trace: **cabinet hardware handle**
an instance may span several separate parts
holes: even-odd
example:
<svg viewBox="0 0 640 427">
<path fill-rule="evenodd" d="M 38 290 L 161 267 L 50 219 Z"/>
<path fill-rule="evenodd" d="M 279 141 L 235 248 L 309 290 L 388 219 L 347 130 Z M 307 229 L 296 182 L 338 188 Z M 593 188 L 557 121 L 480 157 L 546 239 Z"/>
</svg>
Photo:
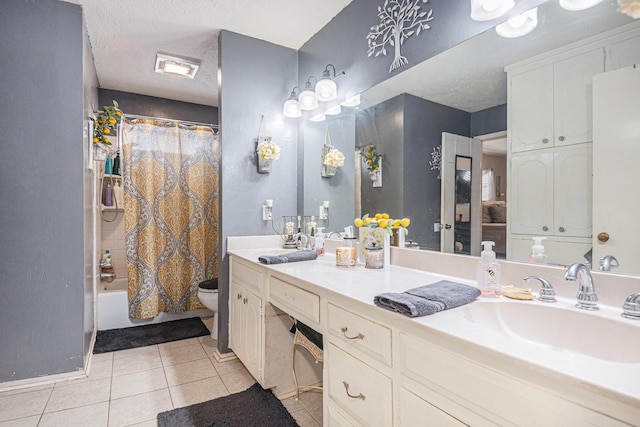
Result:
<svg viewBox="0 0 640 427">
<path fill-rule="evenodd" d="M 542 141 L 542 143 L 546 144 L 547 142 L 548 144 L 549 140 L 548 138 L 544 138 Z"/>
<path fill-rule="evenodd" d="M 565 232 L 565 228 L 563 227 L 559 227 L 559 232 Z"/>
<path fill-rule="evenodd" d="M 598 240 L 603 243 L 608 241 L 610 237 L 608 233 L 604 232 L 600 232 L 597 236 Z"/>
<path fill-rule="evenodd" d="M 548 231 L 548 227 L 547 226 L 543 226 L 542 229 L 544 231 Z"/>
<path fill-rule="evenodd" d="M 239 292 L 237 295 L 237 298 L 238 300 L 242 298 L 242 296 Z"/>
<path fill-rule="evenodd" d="M 564 136 L 560 136 L 558 139 L 560 140 L 558 141 L 564 141 L 565 139 L 565 137 Z"/>
<path fill-rule="evenodd" d="M 243 301 L 244 304 L 247 304 L 247 300 L 248 302 L 247 298 L 244 298 Z"/>
<path fill-rule="evenodd" d="M 357 395 L 353 395 L 349 393 L 349 385 L 347 382 L 343 381 L 343 384 L 345 388 L 346 392 L 346 393 L 350 398 L 357 399 L 365 400 L 367 398 L 361 393 L 360 393 Z"/>
<path fill-rule="evenodd" d="M 346 338 L 350 340 L 356 340 L 356 339 L 360 340 L 364 338 L 364 335 L 361 333 L 356 334 L 358 335 L 351 337 L 349 335 L 348 337 L 346 333 L 348 329 L 348 327 L 341 327 L 341 331 L 345 337 Z"/>
<path fill-rule="evenodd" d="M 447 230 L 451 229 L 453 227 L 449 224 L 444 224 L 444 228 Z"/>
</svg>

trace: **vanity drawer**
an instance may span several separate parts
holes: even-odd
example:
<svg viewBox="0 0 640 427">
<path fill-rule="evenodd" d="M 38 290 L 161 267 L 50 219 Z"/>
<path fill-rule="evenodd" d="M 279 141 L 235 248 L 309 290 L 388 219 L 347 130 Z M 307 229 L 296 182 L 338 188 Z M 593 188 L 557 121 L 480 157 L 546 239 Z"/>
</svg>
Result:
<svg viewBox="0 0 640 427">
<path fill-rule="evenodd" d="M 328 306 L 328 329 L 331 334 L 337 337 L 342 341 L 354 347 L 388 366 L 392 366 L 391 351 L 391 329 L 388 328 L 340 307 L 329 303 Z"/>
<path fill-rule="evenodd" d="M 392 383 L 391 379 L 329 342 L 327 349 L 327 361 L 324 368 L 328 370 L 328 392 L 330 399 L 362 423 L 369 426 L 392 426 Z"/>
<path fill-rule="evenodd" d="M 275 277 L 270 277 L 270 302 L 283 310 L 287 313 L 301 320 L 312 321 L 319 325 L 320 319 L 320 297 L 313 293 L 305 290 Z"/>
<path fill-rule="evenodd" d="M 230 277 L 235 281 L 254 288 L 254 290 L 260 294 L 264 294 L 264 272 L 255 269 L 232 257 L 231 260 L 231 266 Z"/>
</svg>

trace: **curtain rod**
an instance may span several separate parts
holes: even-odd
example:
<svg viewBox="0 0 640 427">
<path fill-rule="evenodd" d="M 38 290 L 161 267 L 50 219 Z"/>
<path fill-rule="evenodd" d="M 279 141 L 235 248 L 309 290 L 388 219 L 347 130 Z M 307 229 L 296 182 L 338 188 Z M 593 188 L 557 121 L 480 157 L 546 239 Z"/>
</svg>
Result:
<svg viewBox="0 0 640 427">
<path fill-rule="evenodd" d="M 176 123 L 184 125 L 188 125 L 203 126 L 209 127 L 216 131 L 219 129 L 219 126 L 208 123 L 205 123 L 188 121 L 172 119 L 146 116 L 130 114 L 125 113 L 123 117 L 133 119 L 152 120 L 163 121 Z"/>
</svg>

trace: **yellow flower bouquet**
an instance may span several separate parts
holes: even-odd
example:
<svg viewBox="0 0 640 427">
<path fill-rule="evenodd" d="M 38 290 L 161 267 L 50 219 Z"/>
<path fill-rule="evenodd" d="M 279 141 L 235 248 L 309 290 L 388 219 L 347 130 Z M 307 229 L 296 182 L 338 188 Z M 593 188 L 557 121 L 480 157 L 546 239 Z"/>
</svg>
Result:
<svg viewBox="0 0 640 427">
<path fill-rule="evenodd" d="M 402 230 L 405 235 L 409 232 L 407 228 L 410 224 L 410 218 L 393 219 L 386 213 L 378 213 L 372 217 L 366 214 L 360 218 L 355 218 L 354 225 L 359 228 L 363 227 L 376 228 L 382 229 L 390 235 L 393 235 L 392 228 L 398 228 Z"/>
</svg>

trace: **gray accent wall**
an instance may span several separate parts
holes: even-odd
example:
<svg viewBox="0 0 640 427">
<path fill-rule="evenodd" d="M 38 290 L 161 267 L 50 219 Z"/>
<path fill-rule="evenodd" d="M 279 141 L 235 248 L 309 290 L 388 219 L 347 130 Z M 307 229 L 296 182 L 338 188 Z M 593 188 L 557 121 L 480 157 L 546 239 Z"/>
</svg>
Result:
<svg viewBox="0 0 640 427">
<path fill-rule="evenodd" d="M 218 124 L 218 108 L 209 106 L 143 95 L 120 91 L 100 88 L 99 93 L 99 109 L 106 105 L 112 105 L 113 100 L 117 101 L 122 111 L 127 114 L 186 121 L 216 125 Z"/>
<path fill-rule="evenodd" d="M 2 229 L 2 242 L 0 250 L 0 382 L 71 372 L 83 368 L 85 308 L 85 230 L 84 153 L 83 36 L 82 10 L 78 5 L 52 0 L 5 0 L 0 18 L 0 54 L 4 59 L 0 76 L 0 154 L 3 163 L 0 169 L 0 222 Z"/>
<path fill-rule="evenodd" d="M 228 325 L 229 265 L 226 253 L 226 237 L 233 236 L 275 234 L 271 222 L 262 220 L 262 206 L 267 199 L 273 199 L 274 225 L 282 215 L 295 215 L 297 211 L 298 142 L 298 125 L 297 120 L 282 118 L 282 105 L 297 80 L 297 51 L 225 30 L 219 35 L 219 67 L 220 79 L 219 98 L 222 160 L 221 165 L 221 253 L 224 257 L 221 264 L 219 282 L 219 328 L 218 348 L 222 353 L 228 349 Z M 272 173 L 262 174 L 257 172 L 256 140 L 263 114 L 267 122 L 270 136 L 281 148 L 280 158 L 274 162 Z"/>
<path fill-rule="evenodd" d="M 507 130 L 507 104 L 503 104 L 476 112 L 471 114 L 471 136 L 474 137 Z"/>
<path fill-rule="evenodd" d="M 386 212 L 393 218 L 409 217 L 412 221 L 407 238 L 419 243 L 422 249 L 440 250 L 440 233 L 433 231 L 433 223 L 440 222 L 440 202 L 441 180 L 437 178 L 437 171 L 430 170 L 431 151 L 440 144 L 443 131 L 469 137 L 470 129 L 470 113 L 431 102 L 412 95 L 402 94 L 358 114 L 356 138 L 358 146 L 376 145 L 378 153 L 383 155 L 382 172 L 382 188 L 373 188 L 365 168 L 362 177 L 362 213 L 376 214 Z"/>
</svg>

